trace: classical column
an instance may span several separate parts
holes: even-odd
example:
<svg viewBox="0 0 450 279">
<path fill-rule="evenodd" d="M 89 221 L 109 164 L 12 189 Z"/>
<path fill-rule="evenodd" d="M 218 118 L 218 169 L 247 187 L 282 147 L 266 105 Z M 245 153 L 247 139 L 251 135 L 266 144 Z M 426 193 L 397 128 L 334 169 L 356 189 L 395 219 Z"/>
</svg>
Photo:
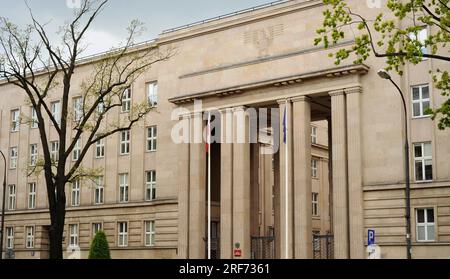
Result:
<svg viewBox="0 0 450 279">
<path fill-rule="evenodd" d="M 250 165 L 249 119 L 245 111 L 245 107 L 239 107 L 234 109 L 234 131 L 233 135 L 234 139 L 233 150 L 233 244 L 239 243 L 242 251 L 242 256 L 238 259 L 250 259 L 251 255 L 251 243 L 250 228 L 251 224 L 250 207 L 250 174 L 251 170 Z"/>
<path fill-rule="evenodd" d="M 350 257 L 353 259 L 362 259 L 365 257 L 364 246 L 363 200 L 362 181 L 362 168 L 361 145 L 361 120 L 360 97 L 362 90 L 360 87 L 345 89 L 347 104 L 347 129 L 348 151 L 348 172 L 349 202 L 349 219 L 350 241 L 351 245 L 350 250 Z"/>
<path fill-rule="evenodd" d="M 279 245 L 280 257 L 283 259 L 292 259 L 294 255 L 293 246 L 294 223 L 293 214 L 293 206 L 294 202 L 293 195 L 293 156 L 292 152 L 293 136 L 293 128 L 292 114 L 293 116 L 292 104 L 290 100 L 286 103 L 286 100 L 279 100 L 280 114 L 280 138 L 279 175 L 279 214 L 280 232 L 278 236 L 280 239 Z M 284 123 L 287 123 L 286 140 L 285 144 L 285 127 Z M 288 210 L 286 215 L 286 206 Z M 285 115 L 287 119 L 285 120 Z"/>
<path fill-rule="evenodd" d="M 221 259 L 232 259 L 233 255 L 233 246 L 234 248 L 233 239 L 233 143 L 233 109 L 225 109 L 220 111 L 221 113 L 221 128 L 222 132 L 221 153 L 221 197 L 220 210 L 221 214 L 220 227 L 220 243 Z"/>
<path fill-rule="evenodd" d="M 346 134 L 347 130 L 346 125 L 346 110 L 345 95 L 343 90 L 330 92 L 332 107 L 332 133 L 333 189 L 333 210 L 334 218 L 333 222 L 334 226 L 334 241 L 335 259 L 348 259 L 349 255 L 348 204 L 348 190 L 347 167 L 347 139 Z"/>
<path fill-rule="evenodd" d="M 260 176 L 259 175 L 259 171 L 262 166 L 260 163 L 260 147 L 258 143 L 251 143 L 250 146 L 251 153 L 250 151 L 251 171 L 250 173 L 251 177 L 250 181 L 251 193 L 251 197 L 250 201 L 251 207 L 251 225 L 250 232 L 251 236 L 259 236 L 260 232 L 259 228 L 260 224 L 260 200 L 259 198 L 261 193 L 259 180 Z"/>
<path fill-rule="evenodd" d="M 274 226 L 273 215 L 274 208 L 273 201 L 273 155 L 269 154 L 261 155 L 263 159 L 264 164 L 262 169 L 264 174 L 264 179 L 263 181 L 264 185 L 263 190 L 264 188 L 264 208 L 262 209 L 264 212 L 264 227 L 262 232 L 264 236 L 269 236 L 268 226 Z"/>
<path fill-rule="evenodd" d="M 293 98 L 293 146 L 294 150 L 293 154 L 294 164 L 294 229 L 295 234 L 294 238 L 295 248 L 294 254 L 296 259 L 312 259 L 313 255 L 312 246 L 312 186 L 311 163 L 311 115 L 310 98 L 306 96 Z"/>
<path fill-rule="evenodd" d="M 203 133 L 204 123 L 202 113 L 194 113 L 191 117 L 190 125 L 191 127 L 190 160 L 190 188 L 189 231 L 189 259 L 204 259 L 206 250 L 205 240 L 206 236 L 206 149 L 206 145 L 203 139 Z"/>
<path fill-rule="evenodd" d="M 179 216 L 178 231 L 178 258 L 183 259 L 187 259 L 189 256 L 189 190 L 189 175 L 190 177 L 189 168 L 190 148 L 189 141 L 182 143 L 178 144 L 179 153 L 182 159 L 178 163 L 178 178 L 179 182 L 178 197 L 178 212 Z M 184 136 L 189 140 L 190 128 L 190 115 L 183 115 L 180 121 L 183 126 L 183 132 L 188 134 Z"/>
</svg>

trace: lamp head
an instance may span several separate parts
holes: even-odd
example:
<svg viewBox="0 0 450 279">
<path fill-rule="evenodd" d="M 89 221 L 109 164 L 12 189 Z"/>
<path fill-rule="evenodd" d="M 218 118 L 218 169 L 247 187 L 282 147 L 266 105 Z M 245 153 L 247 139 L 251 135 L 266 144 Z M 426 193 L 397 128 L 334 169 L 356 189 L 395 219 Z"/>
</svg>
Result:
<svg viewBox="0 0 450 279">
<path fill-rule="evenodd" d="M 387 71 L 383 69 L 379 70 L 378 73 L 379 77 L 383 79 L 390 80 L 391 78 L 391 77 Z"/>
</svg>

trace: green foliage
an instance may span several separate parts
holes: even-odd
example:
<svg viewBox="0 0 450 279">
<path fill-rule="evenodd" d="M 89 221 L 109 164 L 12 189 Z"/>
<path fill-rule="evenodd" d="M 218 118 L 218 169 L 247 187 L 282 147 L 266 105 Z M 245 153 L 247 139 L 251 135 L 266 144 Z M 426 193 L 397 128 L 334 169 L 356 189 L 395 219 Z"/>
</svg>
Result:
<svg viewBox="0 0 450 279">
<path fill-rule="evenodd" d="M 95 236 L 91 244 L 89 255 L 89 259 L 111 259 L 109 247 L 105 233 L 103 231 L 99 231 Z"/>
<path fill-rule="evenodd" d="M 336 66 L 352 56 L 354 64 L 362 64 L 372 55 L 379 58 L 386 58 L 386 71 L 395 71 L 399 74 L 403 75 L 403 66 L 407 63 L 418 64 L 422 62 L 424 58 L 443 61 L 446 69 L 438 69 L 434 72 L 430 72 L 433 78 L 435 88 L 441 91 L 442 96 L 450 96 L 450 85 L 448 69 L 450 58 L 450 49 L 448 45 L 450 41 L 450 0 L 412 0 L 408 1 L 396 0 L 388 0 L 387 5 L 390 14 L 385 15 L 381 13 L 373 19 L 367 19 L 352 11 L 345 0 L 322 0 L 328 7 L 323 13 L 324 17 L 323 24 L 317 31 L 318 36 L 314 41 L 315 45 L 322 45 L 326 48 L 330 48 L 345 39 L 346 33 L 351 33 L 349 28 L 356 27 L 359 32 L 354 32 L 354 44 L 350 47 L 340 49 L 331 55 L 335 60 Z M 440 129 L 450 128 L 450 99 L 436 109 L 428 112 L 433 115 L 433 120 L 439 118 L 438 125 Z M 419 33 L 425 27 L 431 27 L 432 32 L 425 38 L 421 39 Z M 401 20 L 410 21 L 413 23 L 402 28 L 396 23 Z M 424 52 L 425 47 L 428 51 Z"/>
</svg>

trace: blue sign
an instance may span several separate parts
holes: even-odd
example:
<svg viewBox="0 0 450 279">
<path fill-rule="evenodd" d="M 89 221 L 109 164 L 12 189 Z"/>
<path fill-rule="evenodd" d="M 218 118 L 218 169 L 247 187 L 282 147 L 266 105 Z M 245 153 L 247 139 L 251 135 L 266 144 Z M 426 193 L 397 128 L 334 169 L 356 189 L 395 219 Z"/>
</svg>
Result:
<svg viewBox="0 0 450 279">
<path fill-rule="evenodd" d="M 374 245 L 375 245 L 375 230 L 368 230 L 368 244 L 369 246 Z"/>
</svg>

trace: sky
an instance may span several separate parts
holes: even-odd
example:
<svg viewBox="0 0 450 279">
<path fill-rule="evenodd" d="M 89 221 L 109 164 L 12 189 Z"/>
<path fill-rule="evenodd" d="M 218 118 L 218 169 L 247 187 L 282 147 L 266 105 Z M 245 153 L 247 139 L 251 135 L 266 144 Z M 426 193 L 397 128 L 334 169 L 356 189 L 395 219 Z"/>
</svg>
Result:
<svg viewBox="0 0 450 279">
<path fill-rule="evenodd" d="M 145 24 L 146 30 L 136 41 L 144 41 L 153 39 L 164 30 L 191 23 L 201 20 L 271 2 L 270 0 L 156 0 L 109 0 L 108 4 L 96 20 L 86 35 L 87 48 L 84 56 L 108 50 L 122 42 L 127 35 L 126 28 L 133 19 L 137 19 Z M 47 23 L 46 27 L 51 38 L 59 38 L 57 32 L 59 27 L 72 18 L 73 14 L 73 5 L 82 0 L 26 0 L 36 18 L 43 23 Z M 30 22 L 30 15 L 24 0 L 0 0 L 0 16 L 5 17 L 20 26 L 24 26 Z"/>
</svg>

